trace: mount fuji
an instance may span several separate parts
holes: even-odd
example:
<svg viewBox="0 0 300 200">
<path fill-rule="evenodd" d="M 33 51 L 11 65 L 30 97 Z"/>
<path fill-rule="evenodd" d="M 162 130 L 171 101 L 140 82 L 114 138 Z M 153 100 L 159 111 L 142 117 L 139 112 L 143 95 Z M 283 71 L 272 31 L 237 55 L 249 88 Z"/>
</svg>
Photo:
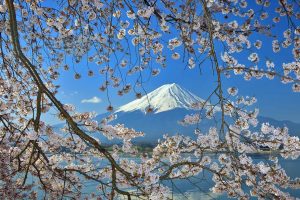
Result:
<svg viewBox="0 0 300 200">
<path fill-rule="evenodd" d="M 194 131 L 197 125 L 191 126 L 182 126 L 177 122 L 182 120 L 186 114 L 200 113 L 193 109 L 193 104 L 206 101 L 176 84 L 172 83 L 163 85 L 139 99 L 137 99 L 116 109 L 113 114 L 117 115 L 117 118 L 109 123 L 114 124 L 125 124 L 126 127 L 133 128 L 138 131 L 142 131 L 145 133 L 145 137 L 136 138 L 134 142 L 151 143 L 156 143 L 159 138 L 162 138 L 163 134 L 173 135 L 180 134 L 186 135 L 191 137 L 195 137 Z M 270 122 L 271 125 L 278 126 L 287 126 L 292 134 L 296 135 L 300 135 L 300 124 L 288 121 L 281 121 L 266 117 L 259 116 L 258 119 L 260 123 L 265 122 Z M 199 125 L 199 129 L 204 132 L 208 130 L 212 126 L 219 126 L 218 121 L 220 121 L 220 115 L 217 113 L 215 120 L 203 120 Z M 100 121 L 111 113 L 107 113 L 96 116 L 96 120 Z M 221 108 L 215 107 L 215 111 L 218 112 Z M 150 107 L 152 112 L 146 112 Z M 207 103 L 206 108 L 212 106 Z M 112 142 L 106 140 L 103 142 Z"/>
<path fill-rule="evenodd" d="M 172 110 L 178 108 L 182 108 L 190 111 L 193 104 L 199 102 L 203 102 L 205 101 L 192 93 L 182 88 L 176 83 L 171 84 L 166 84 L 158 88 L 147 95 L 133 101 L 127 104 L 122 106 L 116 110 L 116 113 L 123 112 L 131 112 L 139 110 L 145 113 L 149 106 L 154 110 L 154 114 Z"/>
</svg>

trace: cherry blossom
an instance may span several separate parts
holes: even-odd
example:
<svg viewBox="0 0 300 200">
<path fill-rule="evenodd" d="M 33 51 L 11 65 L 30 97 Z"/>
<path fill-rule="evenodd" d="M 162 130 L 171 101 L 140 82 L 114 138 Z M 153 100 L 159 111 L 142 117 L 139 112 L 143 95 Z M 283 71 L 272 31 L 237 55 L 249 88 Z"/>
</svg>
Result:
<svg viewBox="0 0 300 200">
<path fill-rule="evenodd" d="M 172 199 L 172 189 L 161 182 L 194 177 L 205 171 L 211 174 L 214 184 L 210 191 L 241 199 L 255 197 L 262 199 L 293 199 L 286 189 L 291 188 L 299 189 L 299 179 L 290 178 L 278 162 L 278 158 L 297 159 L 300 155 L 300 138 L 289 134 L 288 127 L 275 127 L 269 123 L 260 123 L 257 117 L 260 109 L 255 108 L 256 97 L 242 96 L 237 85 L 224 87 L 227 78 L 233 79 L 239 75 L 247 81 L 265 78 L 279 80 L 290 87 L 292 92 L 300 92 L 300 50 L 299 5 L 293 0 L 272 1 L 268 0 L 256 0 L 256 5 L 244 0 L 223 1 L 219 0 L 179 1 L 137 1 L 63 0 L 50 3 L 46 1 L 2 0 L 0 4 L 1 57 L 0 86 L 0 196 L 9 199 L 37 199 L 37 187 L 49 199 L 69 198 L 73 199 L 90 198 L 114 199 L 123 198 Z M 211 69 L 213 90 L 206 100 L 194 103 L 195 113 L 184 116 L 180 123 L 186 126 L 198 125 L 193 138 L 180 133 L 173 136 L 164 135 L 150 153 L 140 152 L 133 140 L 146 134 L 120 124 L 112 124 L 116 116 L 112 113 L 97 121 L 93 112 L 79 112 L 78 108 L 59 99 L 60 84 L 68 72 L 78 83 L 86 78 L 97 77 L 99 92 L 105 92 L 108 102 L 107 111 L 112 112 L 116 106 L 110 98 L 115 91 L 120 97 L 133 92 L 136 98 L 146 95 L 143 85 L 155 78 L 160 78 L 161 72 L 168 73 L 170 58 L 190 69 L 190 73 L 196 73 L 203 68 Z M 250 153 L 261 153 L 262 146 L 278 153 L 258 163 L 253 160 Z M 98 185 L 95 194 L 87 195 L 84 191 L 85 181 L 91 181 Z M 54 114 L 64 125 L 58 130 L 44 118 Z M 109 148 L 102 142 L 103 137 L 117 142 Z M 208 131 L 203 130 L 201 125 L 207 121 L 214 122 Z M 150 114 L 156 109 L 148 106 L 144 112 Z M 286 54 L 291 55 L 291 59 L 285 59 Z M 212 154 L 216 154 L 218 159 L 213 159 Z M 267 48 L 269 55 L 263 54 Z M 29 176 L 35 180 L 29 182 Z M 277 56 L 284 60 L 276 60 Z"/>
</svg>

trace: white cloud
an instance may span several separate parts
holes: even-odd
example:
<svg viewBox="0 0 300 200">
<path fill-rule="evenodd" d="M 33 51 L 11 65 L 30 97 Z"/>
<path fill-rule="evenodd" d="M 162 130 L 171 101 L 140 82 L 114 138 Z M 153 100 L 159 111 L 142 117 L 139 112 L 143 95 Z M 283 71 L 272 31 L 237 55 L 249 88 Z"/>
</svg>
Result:
<svg viewBox="0 0 300 200">
<path fill-rule="evenodd" d="M 94 104 L 99 103 L 102 101 L 100 98 L 99 98 L 95 96 L 89 99 L 85 99 L 81 100 L 81 103 L 96 103 Z"/>
</svg>

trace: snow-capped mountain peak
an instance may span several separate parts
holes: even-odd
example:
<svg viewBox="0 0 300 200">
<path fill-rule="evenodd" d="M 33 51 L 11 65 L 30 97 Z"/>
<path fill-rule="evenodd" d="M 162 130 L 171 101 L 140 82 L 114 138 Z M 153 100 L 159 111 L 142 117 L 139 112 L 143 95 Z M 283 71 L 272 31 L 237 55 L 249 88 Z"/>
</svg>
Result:
<svg viewBox="0 0 300 200">
<path fill-rule="evenodd" d="M 144 96 L 120 107 L 116 112 L 130 112 L 134 111 L 139 110 L 146 113 L 146 109 L 150 106 L 153 110 L 154 113 L 158 113 L 174 109 L 179 108 L 191 109 L 192 104 L 205 101 L 192 93 L 182 88 L 176 83 L 170 84 L 165 84 Z"/>
</svg>

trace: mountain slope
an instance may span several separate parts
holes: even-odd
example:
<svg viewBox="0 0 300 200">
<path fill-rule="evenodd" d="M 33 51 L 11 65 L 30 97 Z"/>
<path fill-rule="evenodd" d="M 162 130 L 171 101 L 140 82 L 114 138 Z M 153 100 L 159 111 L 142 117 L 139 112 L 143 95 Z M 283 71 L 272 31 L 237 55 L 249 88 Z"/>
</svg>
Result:
<svg viewBox="0 0 300 200">
<path fill-rule="evenodd" d="M 182 126 L 177 122 L 183 119 L 185 115 L 190 114 L 197 112 L 193 110 L 187 110 L 183 108 L 176 108 L 165 112 L 153 113 L 149 113 L 145 114 L 139 110 L 131 112 L 117 112 L 117 119 L 113 120 L 110 124 L 118 124 L 118 123 L 127 125 L 125 127 L 133 128 L 138 131 L 141 131 L 145 133 L 144 137 L 134 139 L 134 141 L 143 142 L 148 142 L 152 143 L 157 142 L 158 139 L 162 138 L 164 134 L 172 135 L 181 134 L 189 136 L 195 138 L 194 131 L 197 127 L 196 125 L 190 126 Z M 214 120 L 206 120 L 201 122 L 199 127 L 201 131 L 207 131 L 210 127 L 214 125 Z M 97 120 L 105 117 L 101 115 L 97 117 Z"/>
</svg>

